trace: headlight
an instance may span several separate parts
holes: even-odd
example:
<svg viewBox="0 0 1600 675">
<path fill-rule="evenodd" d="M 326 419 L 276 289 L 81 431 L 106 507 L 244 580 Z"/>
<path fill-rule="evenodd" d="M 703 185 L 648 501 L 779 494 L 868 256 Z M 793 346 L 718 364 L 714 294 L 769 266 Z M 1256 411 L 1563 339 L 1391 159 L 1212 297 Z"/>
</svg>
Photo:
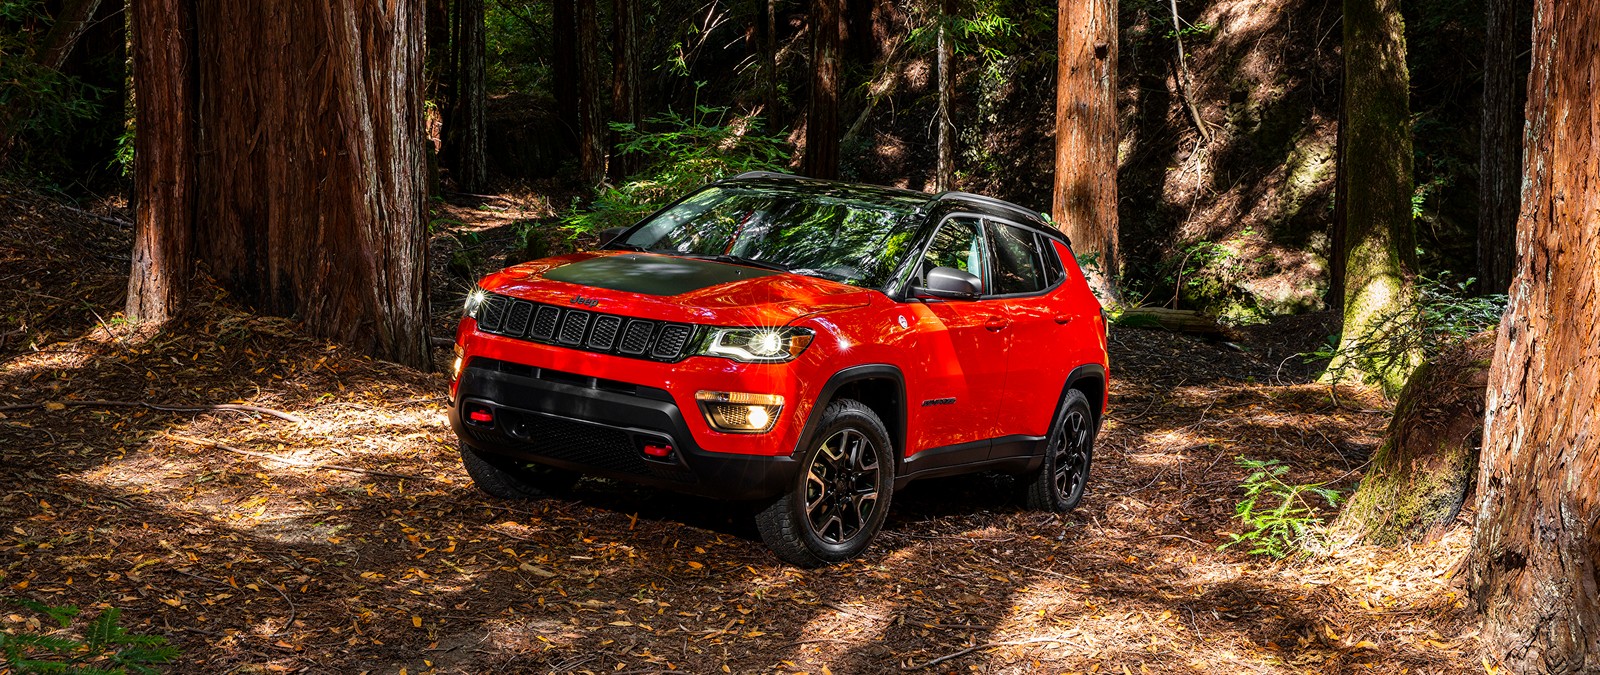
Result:
<svg viewBox="0 0 1600 675">
<path fill-rule="evenodd" d="M 772 428 L 785 401 L 781 395 L 712 391 L 701 390 L 696 393 L 696 398 L 710 425 L 718 431 L 734 433 L 764 433 Z"/>
<path fill-rule="evenodd" d="M 747 363 L 770 363 L 791 361 L 802 353 L 812 341 L 815 333 L 809 329 L 793 327 L 773 328 L 728 328 L 712 327 L 699 352 L 700 355 L 721 357 Z"/>
<path fill-rule="evenodd" d="M 464 316 L 476 319 L 478 310 L 483 306 L 489 295 L 485 290 L 480 287 L 476 287 L 466 295 L 464 306 Z"/>
</svg>

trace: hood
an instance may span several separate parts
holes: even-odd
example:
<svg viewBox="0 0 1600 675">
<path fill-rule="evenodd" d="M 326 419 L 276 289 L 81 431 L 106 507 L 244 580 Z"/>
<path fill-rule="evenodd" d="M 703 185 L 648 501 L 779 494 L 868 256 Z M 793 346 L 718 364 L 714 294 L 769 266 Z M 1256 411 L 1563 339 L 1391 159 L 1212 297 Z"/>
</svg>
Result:
<svg viewBox="0 0 1600 675">
<path fill-rule="evenodd" d="M 699 324 L 769 326 L 783 325 L 812 314 L 867 305 L 878 292 L 813 277 L 718 262 L 647 253 L 597 251 L 550 258 L 514 266 L 485 278 L 481 284 L 488 291 L 560 306 L 580 307 L 603 313 Z"/>
</svg>

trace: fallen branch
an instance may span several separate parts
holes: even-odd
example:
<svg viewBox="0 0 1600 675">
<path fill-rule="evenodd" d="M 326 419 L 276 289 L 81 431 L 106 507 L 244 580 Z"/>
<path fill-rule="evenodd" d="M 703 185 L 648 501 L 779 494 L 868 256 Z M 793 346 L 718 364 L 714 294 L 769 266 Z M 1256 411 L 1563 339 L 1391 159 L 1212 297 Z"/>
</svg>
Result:
<svg viewBox="0 0 1600 675">
<path fill-rule="evenodd" d="M 183 406 L 156 404 L 143 402 L 111 401 L 96 400 L 98 401 L 71 401 L 41 402 L 0 406 L 0 412 L 7 412 L 49 407 L 52 403 L 65 406 L 84 407 L 141 407 L 162 412 L 204 412 L 225 411 L 264 414 L 302 425 L 306 421 L 298 416 L 278 410 L 258 406 L 238 404 L 213 404 L 193 406 Z"/>
<path fill-rule="evenodd" d="M 1195 311 L 1148 307 L 1141 307 L 1124 310 L 1114 324 L 1119 327 L 1138 328 L 1161 328 L 1174 332 L 1216 337 L 1225 337 L 1224 331 L 1217 323 L 1215 319 Z"/>
<path fill-rule="evenodd" d="M 133 229 L 135 224 L 119 217 L 100 215 L 87 210 L 66 205 L 59 205 L 60 208 L 94 219 L 100 222 L 117 226 L 126 229 Z"/>
<path fill-rule="evenodd" d="M 1012 646 L 1040 643 L 1073 644 L 1064 638 L 1033 638 L 1024 640 L 1002 641 L 984 643 L 972 646 L 928 661 L 919 665 L 902 666 L 902 670 L 907 671 L 921 670 L 976 651 L 997 647 Z"/>
<path fill-rule="evenodd" d="M 208 439 L 181 436 L 165 432 L 164 436 L 170 439 L 190 444 L 222 450 L 236 454 L 273 461 L 288 465 L 307 468 L 349 472 L 405 480 L 433 480 L 424 477 L 380 471 L 316 462 L 307 462 L 270 454 L 240 449 Z"/>
</svg>

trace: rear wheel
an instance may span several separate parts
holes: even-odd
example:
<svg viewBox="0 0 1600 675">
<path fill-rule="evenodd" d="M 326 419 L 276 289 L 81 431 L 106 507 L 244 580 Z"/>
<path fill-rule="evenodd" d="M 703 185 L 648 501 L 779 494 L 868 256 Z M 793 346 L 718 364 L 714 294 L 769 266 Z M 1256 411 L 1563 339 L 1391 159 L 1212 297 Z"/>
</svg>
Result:
<svg viewBox="0 0 1600 675">
<path fill-rule="evenodd" d="M 756 523 L 763 540 L 781 560 L 802 567 L 813 567 L 845 561 L 862 553 L 883 525 L 892 498 L 894 466 L 891 443 L 883 423 L 871 409 L 848 398 L 829 404 L 817 426 L 816 441 L 801 454 L 799 476 L 788 491 L 757 514 Z"/>
<path fill-rule="evenodd" d="M 1097 430 L 1092 409 L 1086 396 L 1079 390 L 1069 389 L 1063 400 L 1058 416 L 1051 428 L 1044 460 L 1037 472 L 1023 478 L 1024 501 L 1029 508 L 1062 513 L 1070 512 L 1080 503 L 1086 488 Z"/>
<path fill-rule="evenodd" d="M 491 496 L 503 499 L 532 499 L 560 494 L 570 489 L 579 477 L 574 472 L 518 461 L 481 452 L 462 442 L 460 448 L 464 467 L 476 486 L 483 492 Z"/>
</svg>

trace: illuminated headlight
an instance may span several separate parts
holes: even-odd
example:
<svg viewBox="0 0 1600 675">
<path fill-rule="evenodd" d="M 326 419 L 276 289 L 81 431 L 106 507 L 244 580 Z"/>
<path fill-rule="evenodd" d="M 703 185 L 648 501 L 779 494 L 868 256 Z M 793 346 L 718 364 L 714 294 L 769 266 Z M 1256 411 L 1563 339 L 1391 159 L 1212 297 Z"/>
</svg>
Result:
<svg viewBox="0 0 1600 675">
<path fill-rule="evenodd" d="M 476 287 L 466 295 L 464 306 L 464 316 L 476 319 L 478 311 L 484 304 L 489 295 L 485 290 L 480 287 Z"/>
<path fill-rule="evenodd" d="M 703 355 L 721 357 L 748 363 L 769 363 L 790 361 L 799 356 L 810 344 L 815 334 L 809 329 L 793 327 L 773 328 L 726 328 L 712 327 L 699 353 Z"/>
<path fill-rule="evenodd" d="M 697 391 L 696 397 L 709 424 L 719 431 L 734 433 L 764 433 L 772 428 L 784 403 L 781 395 L 710 391 Z"/>
</svg>

